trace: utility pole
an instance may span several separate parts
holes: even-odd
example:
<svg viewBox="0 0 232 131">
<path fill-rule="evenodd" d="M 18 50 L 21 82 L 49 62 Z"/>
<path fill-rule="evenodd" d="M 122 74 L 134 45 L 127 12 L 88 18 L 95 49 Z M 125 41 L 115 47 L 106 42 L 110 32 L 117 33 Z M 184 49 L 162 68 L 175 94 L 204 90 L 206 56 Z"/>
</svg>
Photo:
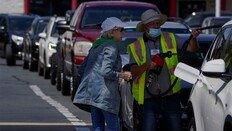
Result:
<svg viewBox="0 0 232 131">
<path fill-rule="evenodd" d="M 221 15 L 221 0 L 215 0 L 215 15 L 216 17 L 220 17 Z"/>
</svg>

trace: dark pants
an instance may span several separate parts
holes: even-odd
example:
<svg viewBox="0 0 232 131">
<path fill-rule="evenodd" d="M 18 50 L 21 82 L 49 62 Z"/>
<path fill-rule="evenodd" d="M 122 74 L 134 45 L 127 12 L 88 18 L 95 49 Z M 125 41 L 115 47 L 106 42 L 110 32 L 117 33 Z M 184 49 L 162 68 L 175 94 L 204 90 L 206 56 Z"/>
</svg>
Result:
<svg viewBox="0 0 232 131">
<path fill-rule="evenodd" d="M 142 107 L 143 113 L 142 112 L 143 119 L 143 123 L 142 125 L 143 131 L 155 131 L 162 126 L 157 123 L 162 123 L 160 122 L 161 118 L 163 122 L 162 130 L 169 131 L 180 131 L 181 129 L 181 108 L 179 94 L 178 95 L 166 96 L 167 97 L 157 98 L 153 98 L 145 99 L 144 104 Z"/>
<path fill-rule="evenodd" d="M 105 129 L 105 121 L 107 125 L 107 131 L 118 131 L 120 130 L 119 117 L 115 114 L 105 111 L 96 107 L 92 106 L 91 109 L 91 114 L 93 126 L 93 130 L 96 131 L 104 131 Z"/>
</svg>

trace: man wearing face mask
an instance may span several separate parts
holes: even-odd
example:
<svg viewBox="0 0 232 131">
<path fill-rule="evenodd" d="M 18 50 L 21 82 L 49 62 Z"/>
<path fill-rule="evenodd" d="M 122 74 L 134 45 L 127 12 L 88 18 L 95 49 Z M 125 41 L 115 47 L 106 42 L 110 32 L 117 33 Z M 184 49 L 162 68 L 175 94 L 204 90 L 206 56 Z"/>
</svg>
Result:
<svg viewBox="0 0 232 131">
<path fill-rule="evenodd" d="M 143 36 L 136 41 L 128 45 L 128 52 L 130 56 L 131 71 L 133 78 L 132 90 L 133 96 L 136 101 L 142 108 L 142 131 L 154 131 L 158 129 L 157 121 L 162 117 L 165 123 L 164 130 L 169 131 L 181 131 L 181 107 L 180 102 L 179 93 L 181 89 L 179 80 L 175 79 L 174 70 L 178 62 L 177 47 L 178 43 L 182 42 L 180 38 L 173 33 L 165 32 L 161 31 L 160 27 L 167 19 L 167 15 L 159 14 L 153 10 L 149 9 L 143 13 L 141 17 L 141 21 L 136 27 L 138 31 L 143 32 Z M 187 50 L 191 52 L 198 50 L 198 45 L 196 39 L 196 37 L 202 32 L 198 30 L 194 30 L 192 33 L 193 36 L 188 45 Z"/>
</svg>

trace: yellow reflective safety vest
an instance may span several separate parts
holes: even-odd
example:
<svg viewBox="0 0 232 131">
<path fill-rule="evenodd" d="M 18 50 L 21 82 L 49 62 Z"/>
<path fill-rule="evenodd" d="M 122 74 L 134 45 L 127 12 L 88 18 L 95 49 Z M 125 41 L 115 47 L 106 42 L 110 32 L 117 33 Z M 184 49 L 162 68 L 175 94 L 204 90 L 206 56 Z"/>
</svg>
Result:
<svg viewBox="0 0 232 131">
<path fill-rule="evenodd" d="M 137 64 L 139 66 L 147 62 L 147 52 L 146 45 L 144 42 L 143 37 L 140 37 L 138 40 L 128 45 L 128 49 L 129 55 L 131 55 L 133 57 Z M 148 72 L 144 72 L 141 76 L 136 82 L 134 81 L 133 80 L 132 89 L 133 97 L 134 97 L 137 102 L 138 100 L 138 104 L 143 104 L 144 102 L 144 91 L 146 79 L 146 73 Z M 161 45 L 161 49 L 163 53 L 170 51 L 174 54 L 177 54 L 177 45 L 175 37 L 173 33 L 162 33 L 161 36 L 160 41 Z M 174 75 L 174 70 L 178 63 L 178 56 L 173 54 L 171 58 L 165 58 L 165 63 L 169 71 L 170 79 L 170 80 L 171 85 L 174 81 L 176 77 Z M 178 80 L 172 89 L 172 92 L 173 94 L 179 92 L 181 88 L 180 83 L 180 81 Z"/>
</svg>

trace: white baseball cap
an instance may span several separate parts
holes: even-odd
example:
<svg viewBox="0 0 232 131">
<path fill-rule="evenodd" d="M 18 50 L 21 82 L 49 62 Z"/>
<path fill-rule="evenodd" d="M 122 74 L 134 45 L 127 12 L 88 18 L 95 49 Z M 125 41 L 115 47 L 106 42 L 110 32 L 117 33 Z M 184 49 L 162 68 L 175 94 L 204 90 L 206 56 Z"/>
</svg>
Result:
<svg viewBox="0 0 232 131">
<path fill-rule="evenodd" d="M 110 17 L 106 19 L 105 19 L 102 24 L 101 26 L 102 30 L 101 33 L 102 31 L 102 33 L 110 30 L 116 27 L 119 27 L 124 28 L 126 25 L 127 24 L 123 22 L 119 19 L 115 17 Z"/>
</svg>

